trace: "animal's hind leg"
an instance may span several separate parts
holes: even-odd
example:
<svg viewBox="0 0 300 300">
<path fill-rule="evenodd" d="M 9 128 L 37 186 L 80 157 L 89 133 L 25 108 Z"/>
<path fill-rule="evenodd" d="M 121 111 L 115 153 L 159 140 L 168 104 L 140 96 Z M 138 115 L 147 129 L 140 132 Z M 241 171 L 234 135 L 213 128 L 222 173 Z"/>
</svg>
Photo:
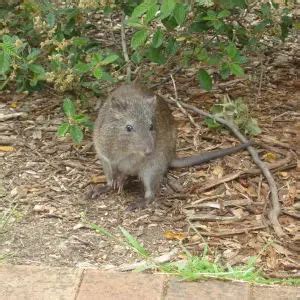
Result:
<svg viewBox="0 0 300 300">
<path fill-rule="evenodd" d="M 140 199 L 133 203 L 128 207 L 129 210 L 142 209 L 144 208 L 154 200 L 157 192 L 159 188 L 159 186 L 164 174 L 161 170 L 150 168 L 140 173 L 139 175 L 143 183 L 145 192 L 144 198 Z"/>
</svg>

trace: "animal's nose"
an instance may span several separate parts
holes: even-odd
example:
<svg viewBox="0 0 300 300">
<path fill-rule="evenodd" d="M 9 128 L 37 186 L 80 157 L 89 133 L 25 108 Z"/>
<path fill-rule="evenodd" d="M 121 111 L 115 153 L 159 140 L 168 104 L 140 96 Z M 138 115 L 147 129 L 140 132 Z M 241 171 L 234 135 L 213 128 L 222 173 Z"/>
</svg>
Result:
<svg viewBox="0 0 300 300">
<path fill-rule="evenodd" d="M 153 151 L 153 147 L 151 146 L 147 146 L 144 151 L 146 155 L 150 155 Z"/>
</svg>

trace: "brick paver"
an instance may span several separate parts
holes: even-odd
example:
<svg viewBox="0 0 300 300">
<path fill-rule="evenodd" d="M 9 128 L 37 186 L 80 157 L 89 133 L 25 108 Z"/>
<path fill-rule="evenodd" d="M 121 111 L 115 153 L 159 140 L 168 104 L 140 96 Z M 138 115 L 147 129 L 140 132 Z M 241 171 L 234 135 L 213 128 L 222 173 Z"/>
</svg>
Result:
<svg viewBox="0 0 300 300">
<path fill-rule="evenodd" d="M 166 276 L 137 273 L 122 273 L 102 272 L 95 270 L 87 270 L 84 275 L 79 292 L 78 296 L 76 300 L 158 300 L 162 299 L 164 285 L 166 280 Z"/>
<path fill-rule="evenodd" d="M 162 275 L 154 275 L 139 273 L 123 273 L 103 272 L 99 270 L 84 270 L 68 268 L 58 268 L 48 267 L 0 265 L 0 300 L 128 300 L 227 300 L 300 300 L 300 288 L 288 286 L 263 286 L 251 285 L 247 283 L 211 280 L 195 282 L 183 282 L 174 278 Z"/>
<path fill-rule="evenodd" d="M 182 299 L 191 300 L 228 300 L 248 300 L 250 293 L 250 288 L 249 284 L 245 283 L 240 283 L 226 282 L 214 280 L 195 282 L 180 282 L 174 279 L 169 282 L 167 293 L 166 300 L 184 300 Z"/>
<path fill-rule="evenodd" d="M 252 286 L 251 297 L 252 295 L 251 300 L 300 300 L 300 287 L 284 286 Z"/>
<path fill-rule="evenodd" d="M 22 266 L 0 265 L 0 299 L 3 300 L 74 300 L 77 292 L 80 281 L 80 278 L 83 271 L 78 269 L 64 268 L 54 268 L 34 266 Z"/>
</svg>

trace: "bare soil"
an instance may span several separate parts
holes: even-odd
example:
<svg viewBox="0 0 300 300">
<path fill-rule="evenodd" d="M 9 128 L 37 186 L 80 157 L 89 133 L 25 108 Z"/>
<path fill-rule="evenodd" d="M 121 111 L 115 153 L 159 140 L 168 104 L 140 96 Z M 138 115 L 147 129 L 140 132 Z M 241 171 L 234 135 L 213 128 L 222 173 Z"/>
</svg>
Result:
<svg viewBox="0 0 300 300">
<path fill-rule="evenodd" d="M 216 88 L 210 93 L 203 92 L 185 71 L 179 72 L 174 76 L 180 99 L 207 110 L 227 93 L 233 99 L 240 97 L 249 105 L 251 116 L 257 119 L 263 133 L 254 139 L 260 155 L 267 162 L 274 163 L 292 153 L 290 157 L 280 169 L 273 172 L 278 188 L 282 211 L 279 220 L 286 235 L 282 240 L 277 238 L 267 218 L 269 207 L 269 187 L 261 175 L 245 175 L 206 190 L 200 191 L 208 182 L 214 182 L 230 174 L 255 168 L 249 155 L 246 151 L 194 168 L 170 171 L 168 176 L 174 179 L 177 191 L 164 184 L 158 199 L 145 210 L 132 212 L 126 211 L 126 207 L 143 193 L 139 182 L 130 182 L 122 195 L 109 193 L 96 200 L 86 199 L 86 194 L 95 182 L 105 184 L 105 179 L 91 143 L 91 136 L 88 132 L 82 145 L 76 147 L 69 138 L 61 139 L 54 133 L 64 117 L 61 109 L 62 97 L 47 91 L 28 95 L 8 93 L 0 95 L 0 115 L 15 112 L 26 112 L 27 116 L 0 122 L 0 145 L 13 145 L 13 151 L 0 151 L 0 256 L 7 263 L 60 266 L 93 267 L 105 267 L 133 262 L 139 258 L 133 251 L 119 243 L 90 229 L 88 225 L 93 222 L 121 238 L 120 225 L 136 236 L 155 257 L 168 252 L 182 244 L 194 254 L 201 254 L 206 243 L 209 247 L 209 256 L 231 265 L 247 262 L 250 256 L 258 256 L 259 265 L 267 272 L 293 271 L 300 268 L 299 172 L 300 136 L 300 84 L 296 61 L 286 61 L 269 69 L 266 64 L 261 82 L 260 69 L 254 67 L 248 70 L 253 80 L 234 80 L 221 84 L 217 83 Z M 178 124 L 179 133 L 178 144 L 178 155 L 227 147 L 239 142 L 227 131 L 213 131 L 204 126 L 200 116 L 191 115 L 200 127 L 196 128 L 182 111 L 174 105 L 172 109 Z M 172 83 L 168 82 L 158 87 L 164 95 L 174 95 Z M 95 117 L 94 100 L 86 104 L 86 111 Z M 162 75 L 168 76 L 167 70 L 161 70 Z"/>
</svg>

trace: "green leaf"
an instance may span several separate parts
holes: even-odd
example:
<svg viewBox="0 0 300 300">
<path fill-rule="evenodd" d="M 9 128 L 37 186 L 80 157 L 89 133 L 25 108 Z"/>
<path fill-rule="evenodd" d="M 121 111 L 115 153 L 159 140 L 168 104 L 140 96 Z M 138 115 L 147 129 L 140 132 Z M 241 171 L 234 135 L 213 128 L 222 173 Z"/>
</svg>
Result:
<svg viewBox="0 0 300 300">
<path fill-rule="evenodd" d="M 200 6 L 209 7 L 214 5 L 214 4 L 213 0 L 196 0 L 196 1 Z"/>
<path fill-rule="evenodd" d="M 208 127 L 210 129 L 216 129 L 221 127 L 221 125 L 213 118 L 206 117 L 204 120 L 204 122 Z"/>
<path fill-rule="evenodd" d="M 231 73 L 230 67 L 229 67 L 228 63 L 223 63 L 220 70 L 220 74 L 223 80 L 228 78 Z"/>
<path fill-rule="evenodd" d="M 170 16 L 174 9 L 176 5 L 176 0 L 164 0 L 162 1 L 161 10 L 161 14 L 160 18 L 163 19 L 168 18 L 166 17 Z"/>
<path fill-rule="evenodd" d="M 182 25 L 184 22 L 186 18 L 187 10 L 187 6 L 181 3 L 177 3 L 173 12 L 174 17 L 178 25 Z"/>
<path fill-rule="evenodd" d="M 114 82 L 114 78 L 108 73 L 103 70 L 102 71 L 101 81 L 102 80 L 113 82 Z"/>
<path fill-rule="evenodd" d="M 8 53 L 2 51 L 1 53 L 0 51 L 0 74 L 5 74 L 8 70 L 9 72 L 11 59 L 9 55 L 10 54 L 6 54 Z"/>
<path fill-rule="evenodd" d="M 144 257 L 149 257 L 149 253 L 147 251 L 140 242 L 133 237 L 128 231 L 123 228 L 124 227 L 119 226 L 120 229 L 126 240 L 126 241 L 131 248 L 139 254 L 143 256 Z"/>
<path fill-rule="evenodd" d="M 175 17 L 171 16 L 169 16 L 169 17 L 163 20 L 162 21 L 163 25 L 170 31 L 177 27 L 178 25 L 175 19 Z"/>
<path fill-rule="evenodd" d="M 132 17 L 128 19 L 126 23 L 127 23 L 127 25 L 135 28 L 140 29 L 144 28 L 144 26 L 140 21 L 139 19 L 133 18 Z"/>
<path fill-rule="evenodd" d="M 27 57 L 26 56 L 27 61 L 31 61 L 36 60 L 41 52 L 41 50 L 37 48 L 32 48 L 30 52 Z"/>
<path fill-rule="evenodd" d="M 155 18 L 157 13 L 159 10 L 159 6 L 155 3 L 153 3 L 151 7 L 150 6 L 145 16 L 144 20 L 145 24 L 147 24 Z"/>
<path fill-rule="evenodd" d="M 234 7 L 245 8 L 247 7 L 247 2 L 249 1 L 243 0 L 223 0 L 218 3 L 220 4 L 222 8 L 231 9 L 236 8 Z"/>
<path fill-rule="evenodd" d="M 91 229 L 95 230 L 96 232 L 106 236 L 115 240 L 116 239 L 115 236 L 114 236 L 108 231 L 104 228 L 96 224 L 92 223 L 90 225 Z"/>
<path fill-rule="evenodd" d="M 84 37 L 77 37 L 73 38 L 73 42 L 72 40 L 73 45 L 80 47 L 82 47 L 88 45 L 89 41 L 89 39 Z"/>
<path fill-rule="evenodd" d="M 109 6 L 105 6 L 103 10 L 104 14 L 107 15 L 111 14 L 113 12 L 113 8 Z"/>
<path fill-rule="evenodd" d="M 89 71 L 91 67 L 90 66 L 90 65 L 79 61 L 74 67 L 77 72 L 81 74 L 83 74 Z"/>
<path fill-rule="evenodd" d="M 204 61 L 204 62 L 208 60 L 209 56 L 207 51 L 206 48 L 196 48 L 196 56 L 199 61 Z"/>
<path fill-rule="evenodd" d="M 245 127 L 245 131 L 251 135 L 257 135 L 261 133 L 262 131 L 260 127 L 259 128 L 258 124 L 257 120 L 256 120 L 252 118 L 250 118 L 246 123 L 244 127 Z"/>
<path fill-rule="evenodd" d="M 66 116 L 71 117 L 74 115 L 75 115 L 75 110 L 76 112 L 75 106 L 72 100 L 68 98 L 67 98 L 65 99 L 64 100 L 63 105 L 63 109 Z"/>
<path fill-rule="evenodd" d="M 106 57 L 101 61 L 100 65 L 106 65 L 110 64 L 119 58 L 119 56 L 115 54 L 112 54 Z"/>
<path fill-rule="evenodd" d="M 74 115 L 73 118 L 77 123 L 81 124 L 85 123 L 89 120 L 87 116 L 83 115 Z"/>
<path fill-rule="evenodd" d="M 222 10 L 222 11 L 218 13 L 218 18 L 225 18 L 229 16 L 230 16 L 231 12 L 230 14 L 230 11 L 229 11 L 225 9 L 226 10 Z"/>
<path fill-rule="evenodd" d="M 196 32 L 203 32 L 208 30 L 209 26 L 208 27 L 208 22 L 202 21 L 200 22 L 196 22 L 192 23 L 189 29 L 189 30 L 191 33 Z"/>
<path fill-rule="evenodd" d="M 145 0 L 134 9 L 131 16 L 134 18 L 137 18 L 141 16 L 151 7 L 152 3 L 152 1 L 150 0 Z"/>
<path fill-rule="evenodd" d="M 141 53 L 137 51 L 135 51 L 131 56 L 132 63 L 133 62 L 136 64 L 138 64 L 142 61 L 143 57 Z"/>
<path fill-rule="evenodd" d="M 81 128 L 77 125 L 70 125 L 70 134 L 74 142 L 78 144 L 83 140 L 83 132 Z"/>
<path fill-rule="evenodd" d="M 55 14 L 51 13 L 49 13 L 48 15 L 47 13 L 46 19 L 48 26 L 53 27 L 55 24 L 56 18 Z"/>
<path fill-rule="evenodd" d="M 28 67 L 32 72 L 40 75 L 45 74 L 45 70 L 44 69 L 41 65 L 37 64 L 30 64 Z"/>
<path fill-rule="evenodd" d="M 145 42 L 148 36 L 148 31 L 144 29 L 142 30 L 136 31 L 132 37 L 131 42 L 131 47 L 135 50 L 139 47 L 143 45 Z"/>
<path fill-rule="evenodd" d="M 237 50 L 236 46 L 232 43 L 228 45 L 225 49 L 226 52 L 230 58 L 234 58 L 237 54 L 238 52 L 238 48 Z"/>
<path fill-rule="evenodd" d="M 179 47 L 179 45 L 175 38 L 174 37 L 170 37 L 169 39 L 165 50 L 166 50 L 166 55 L 174 55 L 177 51 Z"/>
<path fill-rule="evenodd" d="M 98 79 L 101 79 L 103 75 L 103 71 L 102 68 L 95 68 L 93 72 L 94 77 Z"/>
<path fill-rule="evenodd" d="M 260 22 L 256 25 L 254 27 L 254 31 L 255 33 L 263 31 L 266 27 L 272 23 L 273 22 L 269 19 L 266 19 Z"/>
<path fill-rule="evenodd" d="M 63 137 L 68 133 L 70 125 L 69 123 L 62 123 L 58 128 L 57 132 L 58 136 Z"/>
<path fill-rule="evenodd" d="M 103 61 L 103 56 L 99 53 L 94 53 L 91 60 L 92 64 L 96 65 L 100 63 L 101 63 L 102 59 Z"/>
<path fill-rule="evenodd" d="M 147 52 L 146 55 L 147 58 L 153 62 L 160 64 L 164 64 L 166 61 L 167 60 L 164 54 L 163 53 L 161 48 L 156 48 L 150 47 Z"/>
<path fill-rule="evenodd" d="M 207 62 L 210 65 L 219 65 L 222 60 L 222 56 L 218 54 L 214 54 L 216 55 L 212 55 L 208 57 Z"/>
<path fill-rule="evenodd" d="M 242 76 L 244 75 L 244 71 L 242 67 L 239 65 L 235 63 L 231 63 L 229 66 L 232 73 L 233 74 L 236 76 Z"/>
<path fill-rule="evenodd" d="M 164 38 L 163 33 L 159 28 L 155 33 L 152 40 L 152 45 L 154 48 L 158 48 L 162 45 L 163 41 Z"/>
<path fill-rule="evenodd" d="M 208 91 L 212 89 L 212 79 L 210 75 L 208 74 L 206 70 L 202 69 L 200 69 L 197 74 L 197 78 L 199 82 L 201 87 L 206 90 Z"/>
</svg>

